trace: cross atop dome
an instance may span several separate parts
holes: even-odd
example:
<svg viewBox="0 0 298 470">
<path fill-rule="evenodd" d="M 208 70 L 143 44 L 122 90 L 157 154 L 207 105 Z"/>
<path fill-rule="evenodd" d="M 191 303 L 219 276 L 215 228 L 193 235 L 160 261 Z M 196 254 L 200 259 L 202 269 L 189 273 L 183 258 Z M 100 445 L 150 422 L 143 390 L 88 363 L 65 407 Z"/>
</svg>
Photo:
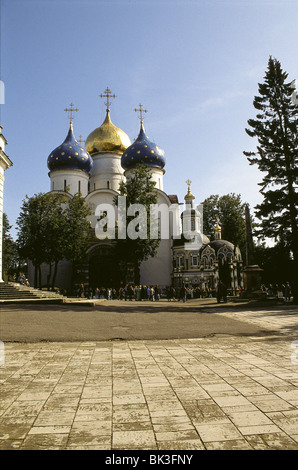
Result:
<svg viewBox="0 0 298 470">
<path fill-rule="evenodd" d="M 139 113 L 139 118 L 142 126 L 143 123 L 143 113 L 147 113 L 148 111 L 146 109 L 142 109 L 143 104 L 139 104 L 139 107 L 134 109 L 134 111 Z"/>
<path fill-rule="evenodd" d="M 108 100 L 105 103 L 105 104 L 107 108 L 107 112 L 110 111 L 110 107 L 111 101 L 110 103 L 110 98 L 116 98 L 116 95 L 114 94 L 112 94 L 111 90 L 107 87 L 104 93 L 99 95 L 101 98 L 105 98 Z"/>
<path fill-rule="evenodd" d="M 186 179 L 186 183 L 188 187 L 188 189 L 187 193 L 184 198 L 186 203 L 191 205 L 192 208 L 193 206 L 193 201 L 195 198 L 195 197 L 191 192 L 190 186 L 192 182 L 192 181 L 188 179 L 187 181 Z"/>
<path fill-rule="evenodd" d="M 85 140 L 84 140 L 82 135 L 80 135 L 78 141 L 82 146 L 82 143 L 85 143 Z"/>
<path fill-rule="evenodd" d="M 74 106 L 72 102 L 69 106 L 71 107 L 69 108 L 67 108 L 63 111 L 68 112 L 69 112 L 70 125 L 72 126 L 73 118 L 74 117 L 73 114 L 74 112 L 78 112 L 79 110 L 78 108 L 74 108 Z"/>
</svg>

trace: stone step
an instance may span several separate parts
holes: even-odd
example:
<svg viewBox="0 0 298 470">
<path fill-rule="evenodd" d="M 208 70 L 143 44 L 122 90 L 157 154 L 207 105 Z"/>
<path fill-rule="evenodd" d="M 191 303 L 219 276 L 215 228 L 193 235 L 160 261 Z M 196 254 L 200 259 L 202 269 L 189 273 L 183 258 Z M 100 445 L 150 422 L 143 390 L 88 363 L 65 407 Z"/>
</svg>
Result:
<svg viewBox="0 0 298 470">
<path fill-rule="evenodd" d="M 25 299 L 23 300 L 38 299 L 53 299 L 62 298 L 64 297 L 53 292 L 45 291 L 26 286 L 21 285 L 17 283 L 7 282 L 3 282 L 5 283 L 0 283 L 0 300 L 18 300 Z"/>
</svg>

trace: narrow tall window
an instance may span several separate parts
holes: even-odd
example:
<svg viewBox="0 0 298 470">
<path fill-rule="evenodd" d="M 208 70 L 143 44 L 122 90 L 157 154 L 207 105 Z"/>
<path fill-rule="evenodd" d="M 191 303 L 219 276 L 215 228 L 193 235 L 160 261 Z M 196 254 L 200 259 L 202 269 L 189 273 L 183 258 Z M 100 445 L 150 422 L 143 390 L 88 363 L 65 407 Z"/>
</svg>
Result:
<svg viewBox="0 0 298 470">
<path fill-rule="evenodd" d="M 107 188 L 110 189 L 110 183 L 111 182 L 107 181 Z"/>
<path fill-rule="evenodd" d="M 78 192 L 81 193 L 81 181 L 78 181 Z"/>
<path fill-rule="evenodd" d="M 64 180 L 64 191 L 66 191 L 66 180 Z"/>
</svg>

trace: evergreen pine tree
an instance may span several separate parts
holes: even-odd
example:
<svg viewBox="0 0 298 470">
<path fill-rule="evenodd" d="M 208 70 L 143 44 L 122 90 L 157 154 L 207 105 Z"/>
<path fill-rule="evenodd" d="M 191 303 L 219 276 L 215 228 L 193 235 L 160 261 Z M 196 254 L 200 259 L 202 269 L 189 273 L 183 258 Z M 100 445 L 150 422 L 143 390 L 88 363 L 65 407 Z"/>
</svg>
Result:
<svg viewBox="0 0 298 470">
<path fill-rule="evenodd" d="M 243 152 L 251 165 L 257 165 L 260 171 L 265 174 L 260 184 L 260 192 L 264 197 L 263 202 L 256 206 L 256 216 L 261 222 L 257 233 L 263 237 L 274 238 L 277 243 L 282 243 L 289 248 L 292 254 L 296 275 L 293 281 L 293 288 L 294 302 L 298 304 L 298 107 L 292 99 L 293 90 L 291 82 L 287 82 L 288 74 L 282 70 L 280 62 L 270 56 L 267 69 L 264 79 L 264 83 L 258 85 L 259 95 L 254 98 L 254 106 L 258 112 L 255 119 L 247 120 L 250 128 L 245 130 L 250 137 L 257 137 L 258 141 L 257 152 Z"/>
</svg>

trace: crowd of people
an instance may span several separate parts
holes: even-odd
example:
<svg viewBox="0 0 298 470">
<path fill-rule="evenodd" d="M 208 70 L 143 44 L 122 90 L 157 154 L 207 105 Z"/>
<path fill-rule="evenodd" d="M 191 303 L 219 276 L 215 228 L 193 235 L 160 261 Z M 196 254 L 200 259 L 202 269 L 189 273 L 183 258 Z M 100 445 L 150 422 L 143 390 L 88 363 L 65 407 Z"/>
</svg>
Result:
<svg viewBox="0 0 298 470">
<path fill-rule="evenodd" d="M 265 293 L 266 293 L 267 297 L 272 297 L 283 298 L 287 301 L 290 301 L 292 293 L 292 289 L 290 283 L 287 281 L 286 283 L 280 284 L 269 284 L 268 288 L 264 283 L 261 287 L 261 290 Z"/>
<path fill-rule="evenodd" d="M 212 297 L 217 294 L 211 288 L 205 287 L 204 289 L 197 287 L 185 287 L 175 288 L 171 286 L 162 289 L 157 285 L 153 286 L 141 285 L 136 285 L 136 286 L 128 284 L 123 287 L 117 288 L 104 288 L 106 287 L 97 288 L 87 287 L 83 284 L 81 284 L 77 291 L 77 296 L 92 299 L 120 300 L 127 301 L 142 301 L 146 300 L 152 301 L 156 301 L 160 300 L 161 296 L 165 298 L 169 301 L 179 301 L 181 300 L 185 302 L 187 299 L 208 297 Z"/>
<path fill-rule="evenodd" d="M 135 286 L 128 284 L 123 287 L 117 288 L 106 288 L 104 287 L 92 289 L 91 287 L 87 288 L 82 283 L 79 288 L 77 293 L 78 297 L 83 297 L 93 299 L 119 300 L 130 301 L 134 300 L 138 301 L 147 300 L 154 301 L 158 301 L 162 293 L 161 289 L 157 286 L 145 286 L 143 285 Z"/>
<path fill-rule="evenodd" d="M 123 287 L 117 288 L 107 288 L 103 287 L 93 289 L 81 284 L 77 292 L 77 296 L 92 299 L 120 300 L 127 301 L 142 301 L 146 300 L 153 301 L 158 301 L 162 297 L 170 301 L 182 301 L 186 302 L 188 299 L 209 298 L 216 298 L 218 303 L 222 301 L 227 302 L 228 288 L 220 281 L 215 289 L 207 286 L 203 288 L 197 287 L 187 286 L 177 287 L 169 286 L 163 289 L 158 286 L 134 285 L 128 284 Z M 267 297 L 271 297 L 283 298 L 289 301 L 291 298 L 291 287 L 288 281 L 284 284 L 278 285 L 278 284 L 266 286 L 262 284 L 261 289 Z M 236 294 L 241 295 L 242 289 L 239 287 Z"/>
<path fill-rule="evenodd" d="M 188 299 L 213 297 L 217 298 L 217 302 L 222 301 L 227 302 L 227 287 L 221 281 L 215 289 L 207 286 L 203 287 L 185 287 L 187 286 L 177 287 L 169 286 L 163 289 L 158 286 L 134 285 L 128 284 L 123 287 L 117 288 L 108 288 L 104 287 L 92 289 L 91 287 L 87 287 L 82 283 L 77 291 L 77 297 L 93 299 L 98 299 L 132 301 L 132 300 L 141 301 L 147 300 L 152 301 L 158 301 L 161 297 L 165 298 L 169 301 L 182 301 L 186 302 Z M 268 297 L 273 297 L 283 299 L 286 301 L 291 301 L 292 291 L 290 283 L 288 281 L 282 284 L 277 284 L 261 285 L 261 290 Z M 20 273 L 16 281 L 22 285 L 30 286 L 29 281 L 23 273 Z M 236 294 L 241 295 L 241 290 L 240 286 Z"/>
</svg>

